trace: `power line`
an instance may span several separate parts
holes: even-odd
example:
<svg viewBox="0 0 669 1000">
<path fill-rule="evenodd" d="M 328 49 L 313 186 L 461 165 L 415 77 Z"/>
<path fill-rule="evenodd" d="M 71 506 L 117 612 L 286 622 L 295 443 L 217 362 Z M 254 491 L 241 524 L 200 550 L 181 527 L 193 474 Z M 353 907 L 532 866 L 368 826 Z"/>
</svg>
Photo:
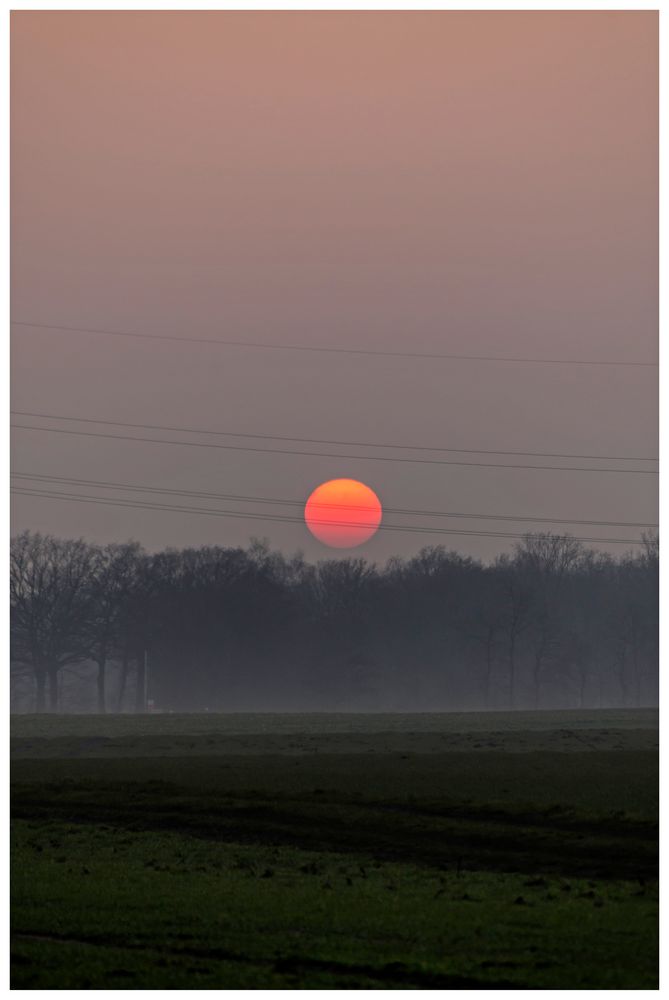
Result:
<svg viewBox="0 0 669 1000">
<path fill-rule="evenodd" d="M 286 523 L 305 524 L 302 518 L 279 515 L 200 508 L 186 505 L 170 505 L 112 498 L 93 497 L 80 494 L 59 493 L 55 491 L 43 491 L 12 487 L 11 492 L 16 495 L 31 496 L 42 499 L 90 503 L 134 509 L 140 509 L 236 518 Z M 432 528 L 428 526 L 407 526 L 380 524 L 378 530 L 398 531 L 408 533 L 436 534 L 441 535 L 523 539 L 528 533 L 516 533 L 438 528 Z M 554 537 L 601 544 L 643 544 L 639 539 L 630 539 L 589 537 L 565 535 Z M 369 527 L 361 522 L 322 521 L 321 524 L 342 527 Z"/>
<path fill-rule="evenodd" d="M 304 501 L 247 495 L 225 494 L 216 492 L 169 488 L 58 476 L 14 472 L 10 474 L 14 479 L 116 490 L 129 492 L 152 493 L 163 495 L 182 496 L 199 499 L 210 499 L 271 505 L 304 507 Z M 550 524 L 565 524 L 587 526 L 640 528 L 658 528 L 657 522 L 632 522 L 585 520 L 528 516 L 517 516 L 505 514 L 486 514 L 466 512 L 438 511 L 384 506 L 384 513 L 411 516 L 493 520 Z M 333 510 L 369 510 L 363 506 L 319 503 L 317 507 Z"/>
<path fill-rule="evenodd" d="M 567 472 L 644 474 L 657 475 L 657 470 L 601 468 L 478 462 L 470 462 L 371 455 L 359 455 L 328 453 L 290 449 L 271 449 L 259 447 L 217 444 L 123 435 L 16 424 L 10 424 L 15 429 L 106 439 L 122 440 L 135 442 L 244 452 L 324 458 L 430 465 L 487 468 L 536 470 Z"/>
<path fill-rule="evenodd" d="M 523 356 L 515 357 L 507 356 L 471 355 L 429 352 L 403 351 L 286 344 L 275 344 L 253 341 L 241 341 L 207 337 L 189 337 L 167 334 L 152 334 L 96 328 L 85 328 L 66 325 L 29 322 L 22 320 L 12 320 L 12 326 L 42 329 L 88 335 L 97 335 L 148 340 L 198 343 L 237 348 L 352 355 L 357 356 L 376 356 L 421 359 L 436 359 L 475 362 L 510 363 L 515 364 L 523 363 L 545 365 L 610 366 L 628 367 L 657 368 L 658 362 L 540 358 Z"/>
<path fill-rule="evenodd" d="M 367 441 L 359 442 L 331 439 L 322 439 L 224 431 L 202 428 L 136 423 L 93 418 L 78 417 L 29 411 L 11 410 L 12 415 L 23 417 L 122 427 L 133 429 L 142 429 L 205 435 L 315 444 L 339 446 L 366 447 L 434 452 L 445 452 L 465 454 L 523 456 L 530 457 L 612 461 L 635 461 L 658 462 L 657 458 L 633 456 L 599 455 L 474 449 L 372 442 Z"/>
</svg>

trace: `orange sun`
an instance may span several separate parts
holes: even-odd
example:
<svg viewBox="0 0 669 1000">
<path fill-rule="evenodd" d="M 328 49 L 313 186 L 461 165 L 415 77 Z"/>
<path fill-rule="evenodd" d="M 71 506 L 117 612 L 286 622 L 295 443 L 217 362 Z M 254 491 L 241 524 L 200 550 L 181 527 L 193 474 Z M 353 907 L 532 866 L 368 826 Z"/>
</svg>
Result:
<svg viewBox="0 0 669 1000">
<path fill-rule="evenodd" d="M 340 548 L 351 548 L 362 544 L 375 534 L 381 522 L 382 516 L 382 506 L 376 494 L 366 485 L 358 481 L 350 479 L 335 479 L 326 482 L 317 487 L 309 497 L 305 506 L 305 521 L 312 534 L 320 541 L 331 547 Z"/>
</svg>

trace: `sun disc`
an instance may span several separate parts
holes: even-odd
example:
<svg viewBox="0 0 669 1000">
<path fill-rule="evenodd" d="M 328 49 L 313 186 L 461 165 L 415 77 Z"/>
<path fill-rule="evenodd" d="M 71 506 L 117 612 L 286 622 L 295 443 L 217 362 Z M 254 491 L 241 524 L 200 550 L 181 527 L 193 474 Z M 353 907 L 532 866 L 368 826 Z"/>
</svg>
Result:
<svg viewBox="0 0 669 1000">
<path fill-rule="evenodd" d="M 382 518 L 382 506 L 375 492 L 363 483 L 352 479 L 334 479 L 321 484 L 310 495 L 305 506 L 305 522 L 312 534 L 320 541 L 329 546 L 336 548 L 352 548 L 362 544 L 374 535 L 378 529 Z"/>
</svg>

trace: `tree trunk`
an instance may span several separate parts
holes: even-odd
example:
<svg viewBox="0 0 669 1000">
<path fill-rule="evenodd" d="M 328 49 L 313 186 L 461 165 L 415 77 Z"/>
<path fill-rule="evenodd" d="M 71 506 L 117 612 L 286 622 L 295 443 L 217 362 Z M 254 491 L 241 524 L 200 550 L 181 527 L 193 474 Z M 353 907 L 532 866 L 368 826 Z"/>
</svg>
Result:
<svg viewBox="0 0 669 1000">
<path fill-rule="evenodd" d="M 512 711 L 515 706 L 515 635 L 513 635 L 510 641 L 509 648 L 509 706 Z"/>
<path fill-rule="evenodd" d="M 42 713 L 45 711 L 45 706 L 46 672 L 41 670 L 35 674 L 36 684 L 36 713 Z"/>
<path fill-rule="evenodd" d="M 48 671 L 49 685 L 49 707 L 51 712 L 57 712 L 59 707 L 58 678 L 58 667 L 50 667 Z"/>
<path fill-rule="evenodd" d="M 125 694 L 128 670 L 129 659 L 127 650 L 124 650 L 122 656 L 121 667 L 117 700 L 117 710 L 120 714 L 123 709 L 123 705 Z"/>
<path fill-rule="evenodd" d="M 97 691 L 98 711 L 101 715 L 106 713 L 106 658 L 104 657 L 97 661 L 98 668 L 97 681 Z"/>
<path fill-rule="evenodd" d="M 535 710 L 538 710 L 540 697 L 541 675 L 543 656 L 541 653 L 535 653 L 533 669 L 532 673 L 533 677 L 533 706 Z"/>
<path fill-rule="evenodd" d="M 550 626 L 545 616 L 540 626 L 539 641 L 534 643 L 534 660 L 532 668 L 533 698 L 533 706 L 535 710 L 539 709 L 542 679 L 542 673 L 545 660 L 549 654 L 551 643 L 551 634 L 549 630 Z"/>
<path fill-rule="evenodd" d="M 621 707 L 627 707 L 629 702 L 628 693 L 628 685 L 626 672 L 627 664 L 626 650 L 623 645 L 617 657 L 617 668 L 618 680 L 620 685 L 621 695 Z"/>
<path fill-rule="evenodd" d="M 490 709 L 490 701 L 492 674 L 492 647 L 494 639 L 494 631 L 489 627 L 486 642 L 486 663 L 485 686 L 485 705 L 486 709 Z"/>
<path fill-rule="evenodd" d="M 145 654 L 144 650 L 139 650 L 136 661 L 136 675 L 137 681 L 136 685 L 135 706 L 136 713 L 143 713 L 147 710 L 145 686 L 146 688 L 146 669 Z"/>
<path fill-rule="evenodd" d="M 636 636 L 635 634 L 632 639 L 632 660 L 634 683 L 634 697 L 635 707 L 640 707 L 641 701 L 641 693 L 642 679 L 639 661 L 638 648 Z"/>
</svg>

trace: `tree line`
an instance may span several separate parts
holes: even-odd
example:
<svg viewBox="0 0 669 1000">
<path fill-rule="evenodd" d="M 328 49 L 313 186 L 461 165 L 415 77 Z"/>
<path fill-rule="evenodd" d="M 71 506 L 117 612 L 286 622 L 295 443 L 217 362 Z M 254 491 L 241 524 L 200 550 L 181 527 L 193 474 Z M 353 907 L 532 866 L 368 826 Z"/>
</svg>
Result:
<svg viewBox="0 0 669 1000">
<path fill-rule="evenodd" d="M 175 711 L 418 711 L 655 705 L 658 700 L 658 540 L 647 535 L 640 550 L 615 557 L 586 547 L 573 538 L 545 533 L 527 534 L 514 550 L 486 564 L 440 546 L 425 548 L 412 558 L 392 558 L 381 568 L 360 558 L 329 559 L 309 565 L 300 554 L 288 557 L 255 540 L 246 549 L 212 546 L 148 553 L 136 542 L 103 546 L 25 531 L 11 542 L 11 703 L 14 711 Z"/>
</svg>

